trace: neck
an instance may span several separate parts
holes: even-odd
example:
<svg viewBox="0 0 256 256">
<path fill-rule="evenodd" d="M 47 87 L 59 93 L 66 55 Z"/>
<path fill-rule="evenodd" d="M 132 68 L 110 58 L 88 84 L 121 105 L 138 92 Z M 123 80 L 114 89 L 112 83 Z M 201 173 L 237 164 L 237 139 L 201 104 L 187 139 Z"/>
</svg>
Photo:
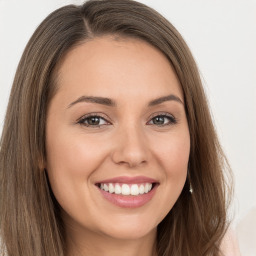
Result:
<svg viewBox="0 0 256 256">
<path fill-rule="evenodd" d="M 83 256 L 87 255 L 94 256 L 102 256 L 100 255 L 108 256 L 120 256 L 120 254 L 123 256 L 156 256 L 156 230 L 154 230 L 149 234 L 146 235 L 146 236 L 134 239 L 119 239 L 107 236 L 108 235 L 92 232 L 88 230 L 82 234 L 79 232 L 66 232 L 67 251 L 66 256 Z"/>
</svg>

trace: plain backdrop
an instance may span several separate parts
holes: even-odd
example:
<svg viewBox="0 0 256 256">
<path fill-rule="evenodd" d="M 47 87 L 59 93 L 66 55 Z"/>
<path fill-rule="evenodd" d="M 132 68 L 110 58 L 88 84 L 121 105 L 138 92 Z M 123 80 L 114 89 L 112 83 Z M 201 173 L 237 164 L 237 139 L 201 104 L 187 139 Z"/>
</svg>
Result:
<svg viewBox="0 0 256 256">
<path fill-rule="evenodd" d="M 190 48 L 198 64 L 211 107 L 221 143 L 233 169 L 235 180 L 235 198 L 232 210 L 234 217 L 233 225 L 237 234 L 243 256 L 256 256 L 256 137 L 256 0 L 159 0 L 140 0 L 144 3 L 154 8 L 162 14 L 180 31 Z M 11 87 L 17 65 L 26 44 L 35 29 L 44 18 L 52 11 L 59 7 L 69 3 L 78 4 L 83 2 L 79 0 L 40 0 L 0 0 L 0 134 L 2 130 L 4 117 Z"/>
</svg>

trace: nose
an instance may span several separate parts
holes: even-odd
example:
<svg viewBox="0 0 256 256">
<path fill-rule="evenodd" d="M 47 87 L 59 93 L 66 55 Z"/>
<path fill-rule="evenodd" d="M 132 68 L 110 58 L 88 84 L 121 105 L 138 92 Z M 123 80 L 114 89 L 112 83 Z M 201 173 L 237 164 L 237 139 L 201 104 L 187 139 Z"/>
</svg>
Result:
<svg viewBox="0 0 256 256">
<path fill-rule="evenodd" d="M 126 165 L 131 168 L 137 167 L 143 164 L 147 163 L 150 157 L 150 152 L 145 134 L 142 129 L 139 128 L 134 125 L 129 125 L 129 127 L 124 128 L 120 128 L 117 132 L 116 138 L 114 140 L 114 148 L 112 156 L 112 160 L 119 165 Z"/>
</svg>

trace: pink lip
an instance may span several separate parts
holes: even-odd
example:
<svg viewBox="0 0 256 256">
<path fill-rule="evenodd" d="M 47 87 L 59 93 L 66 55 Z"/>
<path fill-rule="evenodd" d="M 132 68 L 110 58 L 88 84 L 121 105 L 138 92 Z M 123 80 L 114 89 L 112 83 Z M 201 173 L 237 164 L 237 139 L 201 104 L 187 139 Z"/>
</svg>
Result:
<svg viewBox="0 0 256 256">
<path fill-rule="evenodd" d="M 150 192 L 140 195 L 135 196 L 131 195 L 112 194 L 101 189 L 97 186 L 98 189 L 103 197 L 110 202 L 120 207 L 125 208 L 137 208 L 142 206 L 149 202 L 153 197 L 154 196 L 156 191 L 159 184 L 159 182 L 154 179 L 143 176 L 132 177 L 120 176 L 122 177 L 117 177 L 101 181 L 96 183 L 96 185 L 100 183 L 122 183 L 129 184 L 150 183 L 154 183 L 154 186 Z"/>
<path fill-rule="evenodd" d="M 96 182 L 96 184 L 103 183 L 121 183 L 130 184 L 147 183 L 158 183 L 158 181 L 154 179 L 143 176 L 130 177 L 126 176 L 119 176 L 121 177 L 117 177 Z"/>
</svg>

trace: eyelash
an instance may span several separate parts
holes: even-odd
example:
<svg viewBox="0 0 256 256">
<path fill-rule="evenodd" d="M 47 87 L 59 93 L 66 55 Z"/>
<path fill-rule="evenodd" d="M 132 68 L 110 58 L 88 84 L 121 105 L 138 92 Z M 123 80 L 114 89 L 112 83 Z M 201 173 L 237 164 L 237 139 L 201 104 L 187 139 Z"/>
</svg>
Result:
<svg viewBox="0 0 256 256">
<path fill-rule="evenodd" d="M 77 121 L 78 124 L 88 127 L 96 128 L 100 128 L 104 125 L 108 125 L 111 123 L 107 121 L 106 118 L 99 113 L 92 113 L 87 115 L 86 115 L 82 117 L 82 118 Z M 156 123 L 155 125 L 159 127 L 163 127 L 165 126 L 177 124 L 177 119 L 172 115 L 168 113 L 162 112 L 164 113 L 158 113 L 150 117 L 150 123 L 154 118 L 159 117 L 167 118 L 169 123 L 165 124 L 163 124 L 157 125 Z M 85 122 L 89 120 L 87 119 L 93 118 L 91 117 L 102 119 L 106 122 L 108 123 L 106 124 L 102 124 L 94 125 L 86 124 Z M 150 124 L 150 125 L 154 125 L 154 124 Z"/>
<path fill-rule="evenodd" d="M 177 124 L 177 119 L 172 115 L 168 113 L 164 112 L 160 113 L 158 113 L 150 117 L 150 121 L 152 121 L 154 118 L 159 117 L 167 118 L 170 121 L 166 124 L 158 125 L 156 126 L 164 126 Z"/>
<path fill-rule="evenodd" d="M 99 113 L 91 113 L 93 114 L 89 114 L 84 116 L 79 120 L 78 119 L 78 123 L 84 126 L 89 127 L 97 128 L 101 128 L 102 125 L 90 125 L 85 123 L 85 121 L 89 119 L 90 118 L 94 117 L 102 119 L 106 122 L 108 123 L 103 125 L 108 125 L 111 123 L 107 121 L 106 118 Z"/>
</svg>

